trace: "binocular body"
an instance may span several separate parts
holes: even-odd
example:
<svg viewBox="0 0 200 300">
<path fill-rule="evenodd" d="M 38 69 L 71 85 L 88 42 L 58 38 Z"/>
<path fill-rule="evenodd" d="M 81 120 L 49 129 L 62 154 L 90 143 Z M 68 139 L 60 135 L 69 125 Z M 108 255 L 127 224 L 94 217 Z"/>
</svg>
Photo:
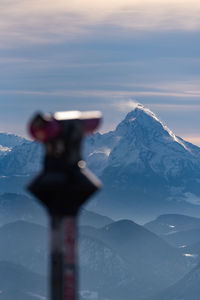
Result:
<svg viewBox="0 0 200 300">
<path fill-rule="evenodd" d="M 33 138 L 37 141 L 43 143 L 45 148 L 44 167 L 40 174 L 35 178 L 29 186 L 29 190 L 46 206 L 51 215 L 76 215 L 80 207 L 95 191 L 99 189 L 101 185 L 98 179 L 87 170 L 81 156 L 81 146 L 84 136 L 95 131 L 101 122 L 101 113 L 97 111 L 91 112 L 68 111 L 66 112 L 57 112 L 53 114 L 44 115 L 40 114 L 35 115 L 31 121 L 29 126 L 29 130 Z"/>
</svg>

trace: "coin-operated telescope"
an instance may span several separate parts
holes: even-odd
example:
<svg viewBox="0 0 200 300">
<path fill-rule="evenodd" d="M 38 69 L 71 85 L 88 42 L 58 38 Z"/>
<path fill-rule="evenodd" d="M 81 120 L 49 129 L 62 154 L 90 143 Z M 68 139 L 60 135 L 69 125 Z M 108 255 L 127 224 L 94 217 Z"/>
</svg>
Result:
<svg viewBox="0 0 200 300">
<path fill-rule="evenodd" d="M 101 121 L 101 113 L 97 111 L 86 112 L 72 111 L 67 111 L 46 115 L 38 114 L 30 121 L 29 130 L 34 139 L 44 144 L 45 150 L 44 167 L 40 174 L 34 179 L 28 187 L 29 191 L 40 200 L 47 209 L 50 215 L 51 225 L 51 300 L 77 300 L 76 267 L 76 226 L 77 216 L 81 207 L 93 193 L 95 193 L 101 186 L 100 181 L 90 172 L 85 167 L 85 163 L 81 157 L 81 145 L 85 135 L 93 133 L 98 127 Z"/>
</svg>

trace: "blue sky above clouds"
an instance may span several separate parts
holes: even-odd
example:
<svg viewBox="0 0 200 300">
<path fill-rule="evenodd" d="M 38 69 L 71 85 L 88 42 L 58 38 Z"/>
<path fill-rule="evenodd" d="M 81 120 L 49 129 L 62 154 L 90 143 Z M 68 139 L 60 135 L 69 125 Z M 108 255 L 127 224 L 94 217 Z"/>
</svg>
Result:
<svg viewBox="0 0 200 300">
<path fill-rule="evenodd" d="M 103 131 L 111 129 L 134 107 L 134 102 L 141 102 L 155 112 L 175 133 L 200 145 L 200 127 L 199 123 L 200 105 L 200 3 L 196 1 L 184 1 L 118 0 L 102 1 L 76 0 L 71 3 L 61 0 L 54 1 L 48 0 L 16 0 L 8 1 L 2 0 L 0 6 L 1 17 L 0 28 L 0 36 L 1 40 L 0 49 L 0 130 L 26 135 L 26 123 L 34 111 L 42 110 L 47 111 L 74 109 L 100 109 L 104 115 Z"/>
</svg>

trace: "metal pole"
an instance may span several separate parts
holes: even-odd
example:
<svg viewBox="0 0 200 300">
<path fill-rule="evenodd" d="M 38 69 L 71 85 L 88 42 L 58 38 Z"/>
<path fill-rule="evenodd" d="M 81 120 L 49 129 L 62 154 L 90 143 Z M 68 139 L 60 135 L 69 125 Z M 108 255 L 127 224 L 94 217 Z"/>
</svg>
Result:
<svg viewBox="0 0 200 300">
<path fill-rule="evenodd" d="M 77 300 L 77 295 L 76 293 L 77 289 L 77 282 L 76 263 L 77 259 L 76 250 L 76 218 L 71 216 L 62 218 L 58 217 L 52 217 L 51 220 L 51 300 Z"/>
<path fill-rule="evenodd" d="M 54 300 L 63 300 L 63 268 L 64 259 L 63 242 L 63 219 L 55 216 L 51 217 L 51 221 L 50 242 L 50 256 L 51 272 L 50 285 L 51 299 Z"/>
<path fill-rule="evenodd" d="M 65 251 L 64 272 L 64 300 L 76 300 L 77 296 L 76 293 L 77 289 L 76 288 L 77 284 L 76 279 L 77 281 L 76 270 L 76 218 L 74 217 L 66 217 L 64 221 L 64 228 L 65 232 L 64 233 L 65 239 L 64 244 L 65 242 Z"/>
</svg>

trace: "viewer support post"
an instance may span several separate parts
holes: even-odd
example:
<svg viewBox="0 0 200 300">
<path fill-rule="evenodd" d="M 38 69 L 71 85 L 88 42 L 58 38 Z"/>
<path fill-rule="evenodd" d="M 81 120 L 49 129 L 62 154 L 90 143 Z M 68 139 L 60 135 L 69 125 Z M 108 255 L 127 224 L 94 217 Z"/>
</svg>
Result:
<svg viewBox="0 0 200 300">
<path fill-rule="evenodd" d="M 99 125 L 101 120 L 101 116 L 100 112 L 87 112 L 69 111 L 67 112 L 58 112 L 52 115 L 43 115 L 39 114 L 34 117 L 30 123 L 30 132 L 33 138 L 38 141 L 44 143 L 45 149 L 44 167 L 40 174 L 32 181 L 28 188 L 46 207 L 49 213 L 51 222 L 51 237 L 50 241 L 51 251 L 51 300 L 77 300 L 76 265 L 76 222 L 80 207 L 86 202 L 89 197 L 99 189 L 101 185 L 98 179 L 85 168 L 85 164 L 81 157 L 81 145 L 85 134 L 92 133 Z"/>
</svg>

